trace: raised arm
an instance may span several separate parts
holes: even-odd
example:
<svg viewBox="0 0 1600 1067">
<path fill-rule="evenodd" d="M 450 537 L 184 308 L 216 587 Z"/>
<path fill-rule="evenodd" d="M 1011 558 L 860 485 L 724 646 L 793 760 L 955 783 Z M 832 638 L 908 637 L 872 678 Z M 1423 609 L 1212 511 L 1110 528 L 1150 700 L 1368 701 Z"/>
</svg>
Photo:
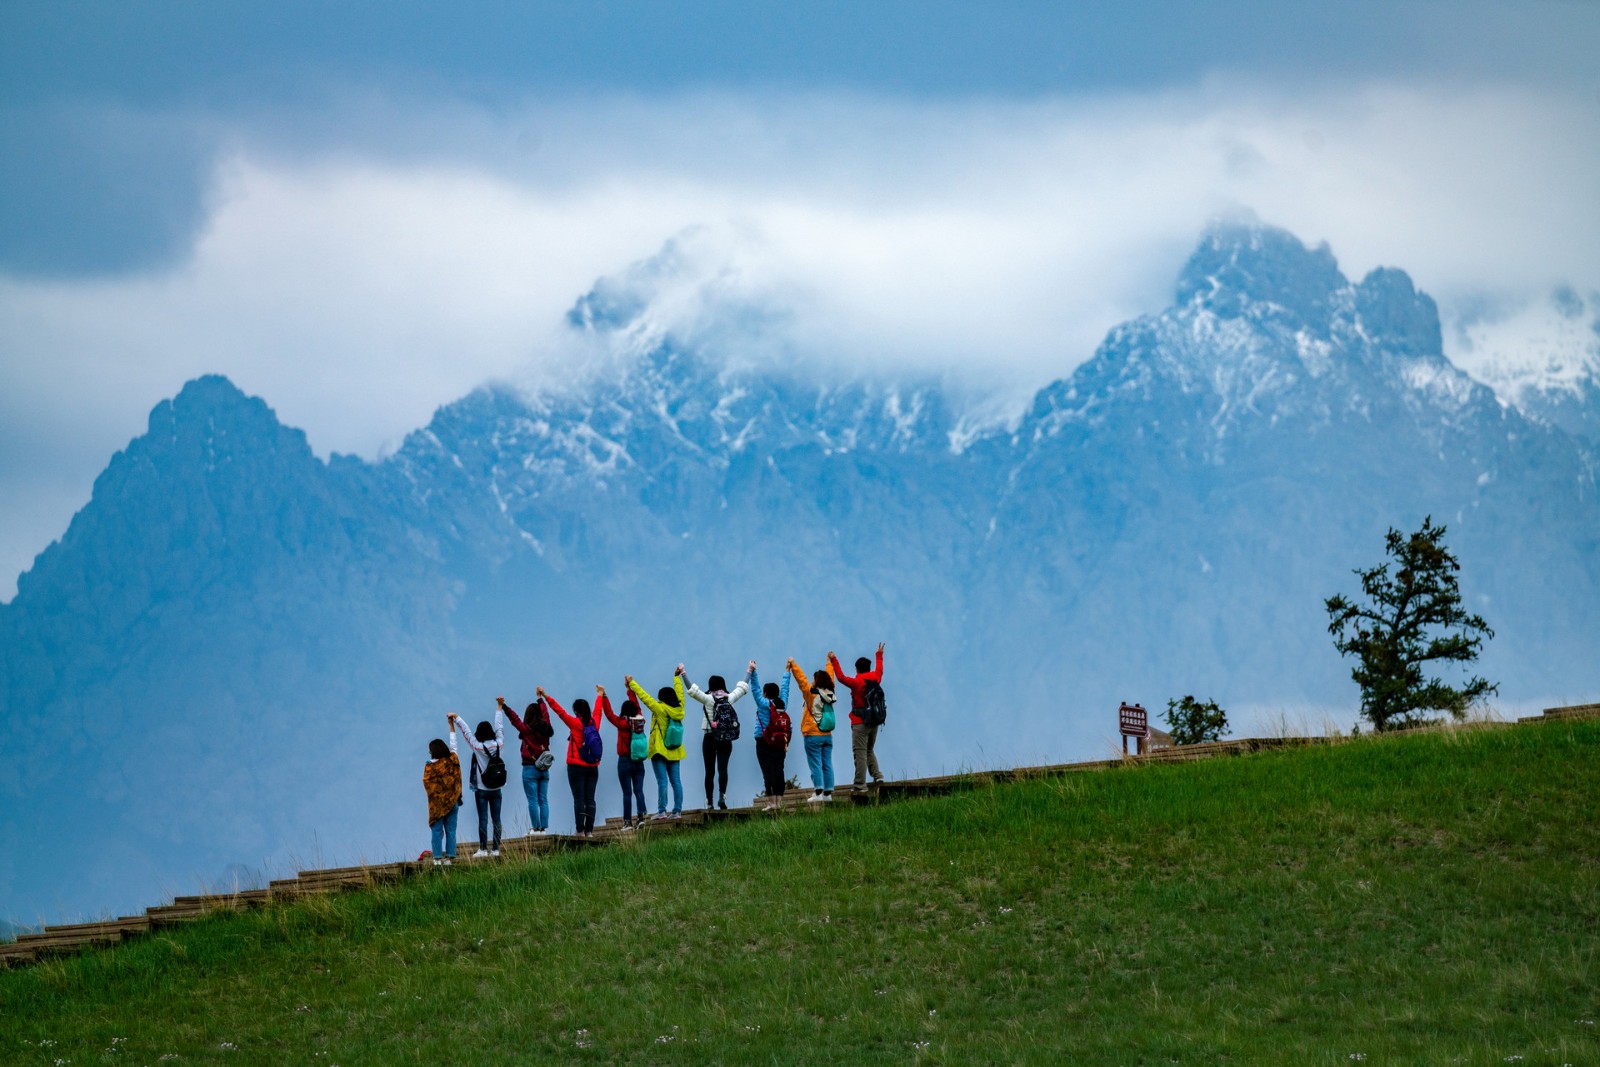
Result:
<svg viewBox="0 0 1600 1067">
<path fill-rule="evenodd" d="M 497 706 L 503 711 L 519 734 L 524 735 L 530 733 L 529 727 L 505 701 L 503 697 L 497 697 Z"/>
<path fill-rule="evenodd" d="M 626 680 L 629 690 L 643 706 L 655 714 L 665 714 L 667 710 L 666 706 L 645 691 L 643 687 L 632 676 L 628 676 Z"/>
<path fill-rule="evenodd" d="M 470 748 L 479 753 L 487 753 L 482 744 L 478 742 L 473 732 L 468 729 L 464 720 L 458 715 L 453 715 L 453 724 L 459 724 L 460 735 Z M 452 747 L 454 739 L 454 727 L 452 733 Z"/>
<path fill-rule="evenodd" d="M 455 725 L 456 721 L 456 717 L 452 714 L 447 716 L 449 723 L 449 734 L 448 743 L 450 751 L 454 755 L 457 751 L 457 738 Z"/>
<path fill-rule="evenodd" d="M 686 691 L 688 697 L 692 698 L 707 708 L 711 708 L 714 704 L 714 700 L 711 696 L 700 689 L 696 683 L 688 682 Z"/>
<path fill-rule="evenodd" d="M 549 709 L 554 711 L 563 722 L 568 726 L 569 730 L 581 730 L 581 725 L 575 716 L 570 715 L 562 705 L 552 696 L 540 689 L 539 694 Z"/>
<path fill-rule="evenodd" d="M 883 670 L 884 644 L 880 642 L 877 648 L 875 658 L 875 665 L 874 669 L 868 677 L 873 681 L 881 682 Z"/>
<path fill-rule="evenodd" d="M 830 671 L 837 680 L 849 687 L 854 687 L 857 683 L 858 679 L 845 673 L 833 651 L 829 651 L 828 656 L 828 662 Z"/>
<path fill-rule="evenodd" d="M 787 664 L 790 675 L 799 685 L 804 700 L 810 701 L 812 693 L 812 687 L 808 678 L 796 662 L 791 657 Z"/>
<path fill-rule="evenodd" d="M 685 695 L 685 679 L 681 668 L 675 673 L 673 684 L 678 700 L 678 708 L 665 708 L 669 717 L 682 721 L 685 711 L 684 707 Z"/>
<path fill-rule="evenodd" d="M 604 715 L 607 719 L 620 728 L 622 720 L 614 714 L 612 706 L 604 687 L 596 685 L 597 694 L 595 704 L 596 711 Z M 597 714 L 595 725 L 599 726 L 599 718 Z"/>
</svg>

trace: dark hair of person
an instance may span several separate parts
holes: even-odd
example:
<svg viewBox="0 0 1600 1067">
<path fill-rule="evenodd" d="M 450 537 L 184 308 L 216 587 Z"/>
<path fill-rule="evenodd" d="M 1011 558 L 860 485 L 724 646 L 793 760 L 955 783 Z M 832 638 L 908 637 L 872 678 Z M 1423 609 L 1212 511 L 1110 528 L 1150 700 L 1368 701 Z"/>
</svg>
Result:
<svg viewBox="0 0 1600 1067">
<path fill-rule="evenodd" d="M 813 689 L 833 690 L 835 686 L 834 680 L 831 674 L 824 669 L 815 670 L 812 682 Z"/>
<path fill-rule="evenodd" d="M 579 698 L 573 700 L 572 709 L 574 715 L 581 720 L 586 721 L 590 718 L 592 711 L 590 703 L 584 698 Z"/>
<path fill-rule="evenodd" d="M 674 707 L 679 706 L 679 700 L 676 691 L 673 687 L 667 686 L 659 689 L 658 694 L 658 701 L 663 704 Z"/>
<path fill-rule="evenodd" d="M 439 738 L 435 738 L 429 742 L 429 749 L 431 757 L 435 759 L 441 759 L 448 755 L 449 750 L 445 741 Z"/>
<path fill-rule="evenodd" d="M 855 664 L 858 674 L 870 672 L 873 666 L 872 661 L 865 657 L 858 657 Z"/>
<path fill-rule="evenodd" d="M 492 725 L 486 720 L 479 722 L 475 730 L 475 737 L 480 742 L 487 742 L 494 739 L 495 735 Z"/>
<path fill-rule="evenodd" d="M 763 696 L 769 700 L 776 700 L 780 695 L 780 686 L 776 683 L 772 682 L 768 682 L 763 685 Z"/>
<path fill-rule="evenodd" d="M 726 691 L 727 687 L 726 681 L 723 676 L 714 674 L 709 677 L 708 682 L 708 688 L 711 692 Z"/>
<path fill-rule="evenodd" d="M 769 702 L 772 708 L 780 710 L 786 710 L 786 705 L 780 696 L 774 695 L 769 698 Z"/>
<path fill-rule="evenodd" d="M 639 704 L 634 700 L 630 698 L 624 700 L 621 706 L 621 712 L 624 718 L 635 718 L 640 717 L 642 713 Z"/>
</svg>

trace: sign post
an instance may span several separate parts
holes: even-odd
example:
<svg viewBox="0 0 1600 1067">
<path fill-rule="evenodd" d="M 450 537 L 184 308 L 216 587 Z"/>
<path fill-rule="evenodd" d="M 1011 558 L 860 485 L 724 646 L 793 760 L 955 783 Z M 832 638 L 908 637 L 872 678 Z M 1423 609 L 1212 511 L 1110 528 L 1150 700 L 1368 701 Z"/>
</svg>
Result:
<svg viewBox="0 0 1600 1067">
<path fill-rule="evenodd" d="M 1128 756 L 1128 738 L 1135 738 L 1135 755 L 1145 754 L 1150 734 L 1147 711 L 1140 705 L 1123 702 L 1119 709 L 1119 732 L 1122 738 L 1123 756 Z"/>
</svg>

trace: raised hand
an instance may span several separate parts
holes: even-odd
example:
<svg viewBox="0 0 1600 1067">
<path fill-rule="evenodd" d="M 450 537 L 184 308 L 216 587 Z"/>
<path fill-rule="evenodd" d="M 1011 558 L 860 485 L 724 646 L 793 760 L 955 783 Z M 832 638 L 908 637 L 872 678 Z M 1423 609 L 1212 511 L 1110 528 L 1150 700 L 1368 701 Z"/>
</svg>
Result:
<svg viewBox="0 0 1600 1067">
<path fill-rule="evenodd" d="M 748 662 L 747 669 L 747 673 L 754 673 L 757 668 L 756 660 L 752 659 Z"/>
<path fill-rule="evenodd" d="M 502 708 L 506 707 L 506 702 L 504 696 L 498 696 L 495 698 L 498 706 Z"/>
<path fill-rule="evenodd" d="M 604 695 L 606 691 L 603 684 L 596 684 L 596 692 L 601 695 Z"/>
<path fill-rule="evenodd" d="M 634 677 L 630 674 L 626 674 L 625 677 L 625 682 L 630 688 L 634 681 Z"/>
<path fill-rule="evenodd" d="M 538 686 L 536 689 L 536 696 L 541 699 L 545 698 L 546 693 L 542 686 Z"/>
<path fill-rule="evenodd" d="M 885 649 L 885 644 L 880 641 L 877 647 L 877 651 L 879 654 L 883 653 Z"/>
<path fill-rule="evenodd" d="M 674 673 L 681 676 L 686 674 L 685 668 L 684 664 L 680 662 L 677 666 Z"/>
</svg>

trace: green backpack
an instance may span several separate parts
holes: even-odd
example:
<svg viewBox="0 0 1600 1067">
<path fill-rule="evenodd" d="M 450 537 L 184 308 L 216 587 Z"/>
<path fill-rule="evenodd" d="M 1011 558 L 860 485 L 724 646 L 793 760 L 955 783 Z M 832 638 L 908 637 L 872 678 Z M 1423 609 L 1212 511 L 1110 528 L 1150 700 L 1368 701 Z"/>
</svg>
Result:
<svg viewBox="0 0 1600 1067">
<path fill-rule="evenodd" d="M 648 733 L 642 716 L 639 720 L 629 720 L 632 730 L 632 734 L 629 746 L 629 757 L 636 761 L 643 761 L 648 758 L 649 740 Z"/>
<path fill-rule="evenodd" d="M 664 747 L 668 749 L 678 748 L 683 744 L 684 730 L 681 720 L 673 719 L 669 717 L 664 730 Z"/>
<path fill-rule="evenodd" d="M 836 723 L 834 708 L 834 703 L 818 701 L 821 711 L 813 715 L 817 728 L 824 733 L 830 733 L 834 730 Z"/>
</svg>

